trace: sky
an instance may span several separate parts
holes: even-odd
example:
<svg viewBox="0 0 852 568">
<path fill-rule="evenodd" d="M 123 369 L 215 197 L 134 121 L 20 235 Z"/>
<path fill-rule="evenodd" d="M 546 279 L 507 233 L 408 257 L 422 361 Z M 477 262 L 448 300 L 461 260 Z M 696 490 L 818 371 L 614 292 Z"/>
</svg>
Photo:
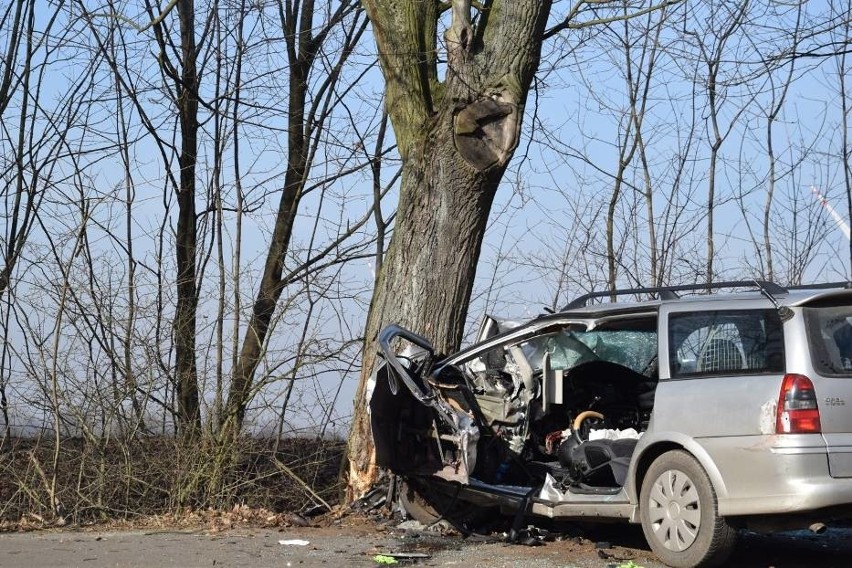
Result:
<svg viewBox="0 0 852 568">
<path fill-rule="evenodd" d="M 646 285 L 650 278 L 649 228 L 655 229 L 660 277 L 669 285 L 700 281 L 704 263 L 710 132 L 705 52 L 717 47 L 719 39 L 706 31 L 726 15 L 731 3 L 690 2 L 631 22 L 568 32 L 546 41 L 541 69 L 528 100 L 522 138 L 493 206 L 468 317 L 468 341 L 483 314 L 529 319 L 605 283 L 605 222 L 621 148 L 637 139 L 630 122 L 627 72 L 643 81 L 654 53 L 642 128 L 646 168 L 638 152 L 624 170 L 622 192 L 614 208 L 620 286 Z M 111 340 L 121 341 L 129 309 L 130 267 L 125 256 L 130 242 L 135 256 L 133 351 L 135 374 L 161 386 L 172 358 L 168 330 L 174 298 L 171 283 L 175 202 L 166 172 L 177 173 L 172 103 L 153 57 L 150 36 L 120 26 L 127 48 L 120 52 L 124 86 L 120 91 L 104 58 L 86 59 L 97 46 L 74 5 L 54 25 L 51 38 L 38 52 L 41 108 L 27 111 L 33 122 L 27 131 L 46 140 L 31 161 L 42 168 L 39 181 L 26 172 L 23 179 L 48 189 L 42 215 L 18 273 L 19 282 L 2 315 L 8 328 L 4 366 L 14 408 L 24 422 L 50 413 L 16 401 L 41 400 L 36 378 L 58 366 L 73 412 L 86 417 L 110 383 L 110 356 L 89 347 L 98 334 L 81 315 L 85 310 L 104 309 Z M 780 1 L 757 13 L 720 49 L 718 119 L 727 134 L 719 152 L 715 206 L 716 270 L 723 279 L 755 277 L 766 263 L 762 244 L 763 216 L 770 184 L 766 123 L 774 102 L 785 98 L 773 124 L 772 146 L 776 157 L 775 192 L 769 223 L 779 280 L 827 281 L 850 278 L 848 242 L 810 192 L 817 186 L 845 218 L 839 58 L 784 59 L 794 15 Z M 237 126 L 226 120 L 217 127 L 210 107 L 203 108 L 199 207 L 222 189 L 224 226 L 219 240 L 207 230 L 199 259 L 205 275 L 200 308 L 198 357 L 208 404 L 213 404 L 217 364 L 230 369 L 234 326 L 244 328 L 277 207 L 286 156 L 286 73 L 275 9 L 259 3 L 246 23 L 245 79 Z M 283 428 L 345 432 L 359 368 L 356 342 L 330 363 L 325 349 L 360 337 L 374 275 L 374 224 L 370 222 L 333 252 L 352 256 L 349 263 L 327 267 L 304 285 L 288 286 L 261 373 L 270 381 L 259 393 L 249 418 L 258 431 L 274 431 L 285 400 L 288 406 Z M 380 127 L 383 85 L 369 31 L 360 41 L 340 86 L 328 99 L 334 110 L 324 129 L 286 267 L 296 267 L 370 212 L 373 187 L 366 168 L 328 183 L 322 181 L 366 163 Z M 232 25 L 205 46 L 203 98 L 234 103 L 227 66 L 218 92 L 213 62 L 239 44 Z M 4 183 L 14 182 L 13 153 L 22 99 L 15 98 L 4 116 Z M 386 221 L 394 211 L 399 160 L 389 132 L 381 180 L 389 190 L 380 207 Z M 223 357 L 218 356 L 219 243 L 226 291 Z M 78 288 L 77 307 L 58 319 L 63 278 Z M 92 271 L 76 248 L 81 211 L 87 211 L 86 235 L 91 244 Z M 128 122 L 128 169 L 111 143 L 122 118 Z M 331 43 L 311 81 L 319 86 L 340 45 Z M 825 19 L 830 2 L 805 2 L 805 21 Z M 51 112 L 68 104 L 73 110 L 70 128 L 51 119 Z M 218 131 L 226 142 L 221 172 L 213 168 Z M 654 44 L 650 31 L 663 15 L 672 23 Z M 309 348 L 306 366 L 295 365 L 290 355 L 301 344 Z M 139 117 L 144 111 L 164 143 L 158 147 Z M 235 211 L 238 188 L 246 199 L 239 227 Z M 67 132 L 67 146 L 49 144 L 58 130 Z M 210 211 L 200 217 L 202 228 L 210 230 L 216 217 Z M 141 14 L 136 2 L 117 5 L 127 14 Z M 767 75 L 759 73 L 769 60 L 784 62 Z M 48 10 L 38 10 L 39 26 L 47 25 Z M 57 350 L 39 340 L 58 336 Z M 652 189 L 652 215 L 642 192 Z M 140 96 L 141 106 L 130 105 L 128 93 Z M 816 34 L 808 43 L 839 37 Z M 7 211 L 14 194 L 4 193 Z M 64 57 L 55 57 L 61 39 Z M 132 196 L 128 225 L 127 196 Z"/>
</svg>

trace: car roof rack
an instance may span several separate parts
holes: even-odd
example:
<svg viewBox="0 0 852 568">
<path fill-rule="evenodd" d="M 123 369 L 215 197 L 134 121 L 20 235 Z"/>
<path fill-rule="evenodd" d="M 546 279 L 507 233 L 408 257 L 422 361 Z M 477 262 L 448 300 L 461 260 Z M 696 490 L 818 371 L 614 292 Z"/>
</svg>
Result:
<svg viewBox="0 0 852 568">
<path fill-rule="evenodd" d="M 580 296 L 569 303 L 563 310 L 575 309 L 587 306 L 589 300 L 596 298 L 635 294 L 656 294 L 660 300 L 675 300 L 680 298 L 678 292 L 722 289 L 747 287 L 757 289 L 762 293 L 771 297 L 787 294 L 788 289 L 773 282 L 761 280 L 741 280 L 739 281 L 730 281 L 658 287 L 649 287 L 592 292 Z M 823 285 L 806 286 L 809 288 L 824 287 L 828 288 L 841 286 L 836 283 L 827 283 Z M 801 286 L 802 290 L 807 287 Z M 848 283 L 841 283 L 845 286 Z"/>
<path fill-rule="evenodd" d="M 788 286 L 787 290 L 798 290 L 821 289 L 828 289 L 837 288 L 852 289 L 852 281 L 839 281 L 835 282 L 830 282 L 810 284 L 803 284 Z"/>
</svg>

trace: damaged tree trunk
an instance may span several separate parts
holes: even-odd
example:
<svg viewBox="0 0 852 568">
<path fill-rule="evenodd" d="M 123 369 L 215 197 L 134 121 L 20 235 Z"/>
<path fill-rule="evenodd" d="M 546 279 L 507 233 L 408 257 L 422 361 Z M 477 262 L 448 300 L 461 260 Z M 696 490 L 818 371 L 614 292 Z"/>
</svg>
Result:
<svg viewBox="0 0 852 568">
<path fill-rule="evenodd" d="M 399 204 L 393 236 L 376 284 L 366 326 L 363 362 L 355 404 L 355 413 L 349 441 L 349 499 L 362 495 L 374 482 L 377 475 L 364 390 L 375 363 L 375 341 L 379 330 L 390 323 L 398 323 L 430 339 L 439 353 L 459 348 L 484 232 L 497 187 L 518 142 L 526 97 L 539 61 L 541 42 L 551 3 L 539 0 L 499 0 L 485 2 L 473 25 L 470 0 L 452 1 L 452 22 L 446 33 L 447 73 L 440 81 L 437 70 L 437 24 L 442 12 L 439 2 L 398 2 L 394 0 L 363 0 L 373 25 L 386 86 L 386 102 L 403 162 Z"/>
</svg>

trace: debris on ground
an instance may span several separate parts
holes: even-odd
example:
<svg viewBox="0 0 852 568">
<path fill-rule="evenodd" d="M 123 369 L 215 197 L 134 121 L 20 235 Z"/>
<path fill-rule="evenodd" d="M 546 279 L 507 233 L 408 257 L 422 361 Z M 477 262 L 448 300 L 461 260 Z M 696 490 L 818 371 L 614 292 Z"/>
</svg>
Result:
<svg viewBox="0 0 852 568">
<path fill-rule="evenodd" d="M 304 508 L 300 511 L 300 515 L 307 518 L 316 517 L 325 513 L 329 510 L 323 505 L 312 505 Z"/>
<path fill-rule="evenodd" d="M 291 546 L 306 546 L 310 544 L 310 542 L 306 540 L 300 539 L 286 539 L 282 540 L 277 541 L 280 545 Z"/>
<path fill-rule="evenodd" d="M 388 501 L 388 496 L 392 491 L 393 487 L 388 478 L 381 479 L 363 496 L 349 505 L 352 510 L 360 512 L 367 512 L 376 510 L 384 506 Z"/>
<path fill-rule="evenodd" d="M 398 529 L 409 531 L 422 531 L 427 530 L 428 526 L 414 519 L 410 520 L 404 521 L 395 526 Z"/>
<path fill-rule="evenodd" d="M 410 561 L 425 560 L 431 558 L 430 554 L 419 552 L 384 552 L 373 556 L 373 560 L 379 564 L 396 564 L 401 562 L 399 561 Z"/>
<path fill-rule="evenodd" d="M 619 564 L 612 564 L 608 565 L 608 568 L 643 568 L 643 566 L 637 564 L 632 560 L 628 560 Z"/>
<path fill-rule="evenodd" d="M 443 535 L 448 535 L 459 534 L 459 531 L 451 524 L 445 520 L 441 520 L 427 525 L 415 520 L 407 520 L 396 525 L 396 529 L 405 531 L 407 535 L 410 533 L 414 534 L 418 532 L 435 533 Z"/>
<path fill-rule="evenodd" d="M 383 553 L 383 555 L 391 557 L 397 560 L 422 560 L 431 558 L 430 554 L 419 552 L 389 552 L 387 553 Z"/>
<path fill-rule="evenodd" d="M 507 534 L 505 539 L 507 543 L 518 544 L 526 546 L 539 546 L 546 542 L 550 542 L 555 540 L 555 535 L 549 531 L 529 524 L 527 527 L 519 530 L 511 529 Z"/>
</svg>

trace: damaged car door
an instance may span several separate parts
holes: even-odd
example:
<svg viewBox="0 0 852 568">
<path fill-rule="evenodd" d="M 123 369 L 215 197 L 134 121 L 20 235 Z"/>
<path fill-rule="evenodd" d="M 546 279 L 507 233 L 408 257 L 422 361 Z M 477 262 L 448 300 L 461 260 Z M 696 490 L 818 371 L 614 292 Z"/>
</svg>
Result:
<svg viewBox="0 0 852 568">
<path fill-rule="evenodd" d="M 451 481 L 467 482 L 469 474 L 475 466 L 476 446 L 479 436 L 478 424 L 470 410 L 471 398 L 463 380 L 440 383 L 431 373 L 435 352 L 427 339 L 393 324 L 381 331 L 379 338 L 379 350 L 386 363 L 379 368 L 369 384 L 371 421 L 377 464 L 397 474 L 424 476 L 435 476 Z M 394 342 L 408 344 L 398 356 L 392 346 Z"/>
</svg>

